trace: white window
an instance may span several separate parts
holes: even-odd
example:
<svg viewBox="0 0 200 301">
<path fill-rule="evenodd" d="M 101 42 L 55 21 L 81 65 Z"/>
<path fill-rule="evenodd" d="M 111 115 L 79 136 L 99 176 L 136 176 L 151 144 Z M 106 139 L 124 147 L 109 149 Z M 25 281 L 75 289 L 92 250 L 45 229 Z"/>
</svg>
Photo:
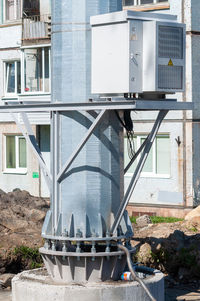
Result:
<svg viewBox="0 0 200 301">
<path fill-rule="evenodd" d="M 22 80 L 22 93 L 49 93 L 50 91 L 50 48 L 48 47 L 41 47 L 37 48 L 28 48 L 23 50 L 22 57 L 23 64 L 22 69 L 22 75 L 23 73 Z"/>
<path fill-rule="evenodd" d="M 27 169 L 27 156 L 26 141 L 24 137 L 20 135 L 6 135 L 5 138 L 5 172 L 14 173 L 26 173 Z"/>
<path fill-rule="evenodd" d="M 21 18 L 21 0 L 4 0 L 5 14 L 5 19 L 6 21 L 10 21 L 17 20 Z"/>
<path fill-rule="evenodd" d="M 142 171 L 141 176 L 144 177 L 160 177 L 169 178 L 170 176 L 170 139 L 169 135 L 157 135 L 147 159 Z M 135 139 L 134 140 L 135 150 L 139 149 L 139 148 L 145 140 L 147 136 L 143 135 L 138 135 L 133 138 Z M 128 156 L 127 138 L 125 136 L 125 140 L 124 147 L 125 145 L 124 156 L 125 166 L 129 163 L 130 159 Z M 138 162 L 140 157 L 138 155 L 138 157 L 132 166 L 131 166 L 126 175 L 130 177 L 133 173 Z"/>
<path fill-rule="evenodd" d="M 154 4 L 162 2 L 169 2 L 166 0 L 123 0 L 123 4 L 124 6 L 139 5 Z"/>
<path fill-rule="evenodd" d="M 4 69 L 5 73 L 4 80 L 5 85 L 4 89 L 5 95 L 9 95 L 13 94 L 15 95 L 19 93 L 21 93 L 21 84 L 20 65 L 20 61 L 11 61 L 7 62 L 4 62 Z"/>
</svg>

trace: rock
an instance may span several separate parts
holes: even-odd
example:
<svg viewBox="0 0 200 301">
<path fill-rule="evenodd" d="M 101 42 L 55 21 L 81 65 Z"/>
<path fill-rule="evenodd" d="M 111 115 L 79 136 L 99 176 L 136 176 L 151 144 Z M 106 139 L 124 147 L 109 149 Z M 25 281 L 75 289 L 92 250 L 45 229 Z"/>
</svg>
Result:
<svg viewBox="0 0 200 301">
<path fill-rule="evenodd" d="M 137 255 L 139 262 L 141 262 L 145 264 L 145 263 L 149 262 L 149 261 L 151 258 L 151 247 L 148 243 L 144 243 L 140 248 L 138 253 Z"/>
<path fill-rule="evenodd" d="M 200 216 L 194 216 L 194 217 L 188 220 L 186 220 L 186 225 L 188 228 L 189 229 L 193 230 L 195 231 L 193 232 L 198 231 L 196 230 L 200 228 Z"/>
<path fill-rule="evenodd" d="M 0 196 L 3 194 L 7 194 L 1 189 L 0 190 Z"/>
<path fill-rule="evenodd" d="M 32 209 L 30 212 L 30 218 L 32 221 L 39 222 L 43 221 L 45 217 L 46 213 L 43 211 L 38 210 L 36 209 Z"/>
<path fill-rule="evenodd" d="M 138 227 L 142 227 L 140 228 L 144 227 L 149 226 L 147 225 L 152 224 L 150 217 L 148 215 L 145 215 L 141 216 L 136 219 L 136 224 L 137 222 Z"/>
<path fill-rule="evenodd" d="M 10 287 L 11 287 L 11 282 L 13 278 L 15 275 L 15 274 L 8 273 L 6 274 L 0 275 L 0 285 L 5 288 Z"/>
<path fill-rule="evenodd" d="M 21 189 L 17 188 L 13 189 L 13 192 L 21 192 Z"/>
<path fill-rule="evenodd" d="M 193 219 L 193 218 L 198 216 L 199 218 L 200 216 L 200 206 L 198 206 L 198 207 L 194 209 L 185 216 L 185 220 L 189 220 Z"/>
</svg>

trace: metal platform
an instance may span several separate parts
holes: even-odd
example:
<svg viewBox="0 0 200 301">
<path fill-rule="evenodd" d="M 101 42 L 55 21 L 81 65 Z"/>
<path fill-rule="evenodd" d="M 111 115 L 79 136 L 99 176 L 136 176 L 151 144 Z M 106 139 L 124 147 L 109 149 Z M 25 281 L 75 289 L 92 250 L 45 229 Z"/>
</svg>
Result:
<svg viewBox="0 0 200 301">
<path fill-rule="evenodd" d="M 96 99 L 82 103 L 51 103 L 47 104 L 47 103 L 40 104 L 30 103 L 17 104 L 9 102 L 4 105 L 0 106 L 0 112 L 4 112 L 7 111 L 11 113 L 15 113 L 26 112 L 28 113 L 33 112 L 46 112 L 59 111 L 57 112 L 64 111 L 80 111 L 103 110 L 123 110 L 146 111 L 173 110 L 193 110 L 193 102 L 179 102 L 175 99 L 170 99 L 154 100 L 147 100 L 119 98 L 111 98 L 113 99 L 103 101 L 100 99 Z"/>
</svg>

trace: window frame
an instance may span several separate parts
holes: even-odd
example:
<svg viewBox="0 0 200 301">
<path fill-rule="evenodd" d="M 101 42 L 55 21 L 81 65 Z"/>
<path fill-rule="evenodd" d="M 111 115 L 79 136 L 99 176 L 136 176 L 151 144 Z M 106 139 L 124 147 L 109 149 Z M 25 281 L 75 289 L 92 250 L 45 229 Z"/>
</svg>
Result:
<svg viewBox="0 0 200 301">
<path fill-rule="evenodd" d="M 156 171 L 157 167 L 156 163 L 157 161 L 156 140 L 157 138 L 161 138 L 165 137 L 169 139 L 169 143 L 170 141 L 170 134 L 168 133 L 160 133 L 158 134 L 157 134 L 153 144 L 152 147 L 152 172 L 141 172 L 141 178 L 163 178 L 167 179 L 171 178 L 171 164 L 170 165 L 170 170 L 169 174 L 165 174 L 157 173 Z M 135 150 L 136 148 L 136 152 L 142 144 L 142 139 L 144 139 L 146 138 L 148 134 L 144 134 L 137 134 L 133 135 L 136 137 L 136 142 L 137 144 Z M 128 172 L 124 175 L 127 177 L 132 177 L 133 175 L 133 173 Z M 141 157 L 141 153 L 137 158 L 135 162 L 136 162 L 137 165 Z M 169 149 L 169 157 L 171 163 L 171 161 L 171 153 Z"/>
<path fill-rule="evenodd" d="M 36 45 L 24 47 L 21 48 L 21 94 L 26 95 L 36 95 L 51 94 L 51 45 L 47 44 L 47 45 Z M 43 90 L 41 91 L 34 91 L 28 92 L 30 91 L 25 91 L 25 53 L 24 51 L 28 49 L 40 49 L 38 48 L 42 48 L 42 82 Z M 45 48 L 48 48 L 49 58 L 49 91 L 46 91 L 45 93 Z"/>
<path fill-rule="evenodd" d="M 7 97 L 15 97 L 20 94 L 22 93 L 20 92 L 18 92 L 17 89 L 17 85 L 18 81 L 17 77 L 18 73 L 18 63 L 20 63 L 19 69 L 20 73 L 21 73 L 21 63 L 20 59 L 13 59 L 11 60 L 4 60 L 3 62 L 4 78 L 4 96 Z M 15 92 L 7 92 L 7 86 L 8 82 L 7 77 L 8 75 L 6 65 L 10 63 L 15 63 Z M 20 85 L 21 83 L 21 74 L 20 75 Z"/>
<path fill-rule="evenodd" d="M 123 5 L 124 7 L 137 6 L 149 6 L 162 3 L 166 3 L 164 2 L 168 3 L 169 1 L 167 0 L 159 2 L 159 0 L 152 0 L 152 3 L 141 4 L 141 0 L 132 0 L 133 2 L 133 4 L 127 5 L 125 5 L 125 1 L 127 0 L 124 0 L 123 3 L 124 3 Z"/>
<path fill-rule="evenodd" d="M 3 0 L 3 4 L 4 8 L 3 10 L 4 14 L 3 12 L 4 18 L 4 23 L 10 23 L 18 21 L 22 19 L 22 0 L 19 0 L 20 6 L 20 15 L 18 18 L 17 13 L 17 0 L 13 0 L 14 2 L 14 19 L 7 19 L 7 0 Z"/>
<path fill-rule="evenodd" d="M 8 133 L 2 135 L 4 135 L 4 155 L 5 157 L 3 169 L 3 173 L 10 174 L 27 174 L 27 153 L 28 155 L 27 148 L 27 144 L 26 140 L 24 136 L 20 134 L 6 134 Z M 5 165 L 7 165 L 7 147 L 6 142 L 7 137 L 11 137 L 9 136 L 15 137 L 15 153 L 16 167 L 14 168 L 9 168 Z M 20 160 L 19 151 L 19 139 L 23 139 L 21 138 L 25 139 L 26 145 L 26 167 L 19 167 L 19 158 Z"/>
</svg>

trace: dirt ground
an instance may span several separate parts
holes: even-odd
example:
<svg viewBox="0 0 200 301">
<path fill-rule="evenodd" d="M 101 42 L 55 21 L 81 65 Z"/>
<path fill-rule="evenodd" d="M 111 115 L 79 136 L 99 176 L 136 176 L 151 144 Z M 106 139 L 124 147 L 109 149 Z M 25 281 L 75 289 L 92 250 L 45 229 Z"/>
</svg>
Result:
<svg viewBox="0 0 200 301">
<path fill-rule="evenodd" d="M 11 290 L 4 290 L 0 291 L 0 301 L 12 301 L 12 295 Z"/>
<path fill-rule="evenodd" d="M 173 301 L 177 300 L 182 301 L 196 301 L 200 300 L 200 289 L 195 288 L 191 286 L 186 285 L 182 286 L 184 285 L 181 286 L 172 288 L 166 288 L 165 293 L 165 301 Z"/>
</svg>

